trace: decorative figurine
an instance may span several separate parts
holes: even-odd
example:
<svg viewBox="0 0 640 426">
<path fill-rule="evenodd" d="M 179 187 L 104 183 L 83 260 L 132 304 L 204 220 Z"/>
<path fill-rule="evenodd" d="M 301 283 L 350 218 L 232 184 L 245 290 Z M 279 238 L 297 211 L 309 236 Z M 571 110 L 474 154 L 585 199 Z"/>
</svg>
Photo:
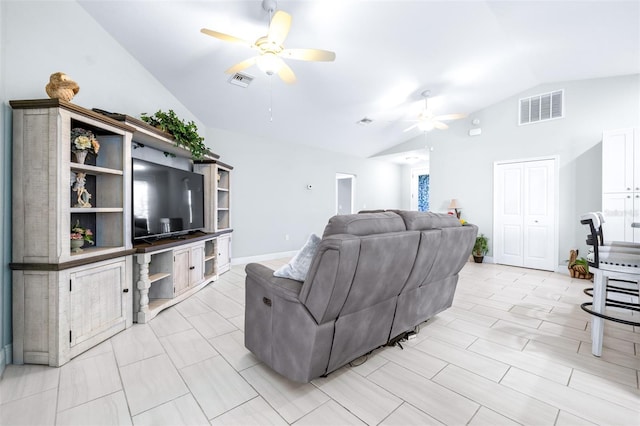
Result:
<svg viewBox="0 0 640 426">
<path fill-rule="evenodd" d="M 50 75 L 50 81 L 45 88 L 46 92 L 51 99 L 60 99 L 66 101 L 71 101 L 75 95 L 79 92 L 79 85 L 65 74 L 60 71 Z"/>
</svg>

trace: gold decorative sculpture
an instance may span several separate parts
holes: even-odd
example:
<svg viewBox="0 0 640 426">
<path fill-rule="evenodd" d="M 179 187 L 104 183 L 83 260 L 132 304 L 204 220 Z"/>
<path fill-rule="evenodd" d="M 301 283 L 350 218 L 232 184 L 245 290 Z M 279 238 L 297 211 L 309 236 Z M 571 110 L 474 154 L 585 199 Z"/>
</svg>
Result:
<svg viewBox="0 0 640 426">
<path fill-rule="evenodd" d="M 79 92 L 79 87 L 77 83 L 69 78 L 67 75 L 61 72 L 57 72 L 50 75 L 50 81 L 45 88 L 46 92 L 51 99 L 60 99 L 66 101 L 71 101 L 75 95 Z"/>
</svg>

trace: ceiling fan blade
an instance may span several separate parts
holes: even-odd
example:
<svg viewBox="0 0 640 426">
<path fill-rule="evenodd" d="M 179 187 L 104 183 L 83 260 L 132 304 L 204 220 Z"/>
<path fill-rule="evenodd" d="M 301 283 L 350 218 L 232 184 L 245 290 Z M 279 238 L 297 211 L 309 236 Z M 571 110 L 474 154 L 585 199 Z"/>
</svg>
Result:
<svg viewBox="0 0 640 426">
<path fill-rule="evenodd" d="M 258 58 L 254 56 L 239 63 L 231 67 L 224 72 L 227 74 L 234 74 L 247 68 L 248 68 L 256 63 L 256 59 Z"/>
<path fill-rule="evenodd" d="M 294 73 L 292 69 L 283 61 L 279 58 L 282 62 L 282 65 L 279 70 L 278 73 L 279 76 L 285 83 L 292 84 L 296 82 L 296 78 Z"/>
<path fill-rule="evenodd" d="M 444 130 L 448 129 L 449 126 L 446 124 L 439 121 L 433 121 L 433 124 L 434 128 L 441 130 Z"/>
<path fill-rule="evenodd" d="M 223 33 L 218 32 L 210 29 L 202 28 L 200 31 L 204 34 L 217 38 L 221 40 L 241 44 L 250 47 L 254 47 L 253 43 L 243 39 Z"/>
<path fill-rule="evenodd" d="M 414 128 L 415 128 L 421 123 L 417 123 L 403 130 L 405 131 L 402 132 L 407 132 L 413 129 Z"/>
<path fill-rule="evenodd" d="M 291 15 L 283 11 L 276 11 L 271 21 L 267 37 L 268 39 L 276 44 L 281 46 L 287 36 L 290 29 L 291 23 Z"/>
<path fill-rule="evenodd" d="M 306 61 L 334 61 L 336 56 L 334 52 L 325 50 L 317 49 L 286 49 L 281 52 L 281 55 L 287 58 Z"/>
<path fill-rule="evenodd" d="M 432 118 L 435 120 L 443 121 L 450 120 L 455 120 L 460 119 L 466 117 L 466 114 L 449 114 L 445 115 L 440 115 Z"/>
</svg>

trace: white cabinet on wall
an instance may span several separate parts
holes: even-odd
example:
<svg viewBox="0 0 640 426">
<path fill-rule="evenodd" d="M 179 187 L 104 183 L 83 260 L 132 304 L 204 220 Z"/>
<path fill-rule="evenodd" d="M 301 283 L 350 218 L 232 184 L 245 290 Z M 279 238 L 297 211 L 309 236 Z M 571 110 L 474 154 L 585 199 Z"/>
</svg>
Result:
<svg viewBox="0 0 640 426">
<path fill-rule="evenodd" d="M 602 146 L 602 186 L 603 190 L 602 203 L 602 210 L 605 218 L 604 235 L 606 241 L 621 241 L 640 242 L 640 229 L 631 227 L 632 222 L 640 222 L 640 142 L 637 129 L 629 128 L 604 132 Z"/>
</svg>

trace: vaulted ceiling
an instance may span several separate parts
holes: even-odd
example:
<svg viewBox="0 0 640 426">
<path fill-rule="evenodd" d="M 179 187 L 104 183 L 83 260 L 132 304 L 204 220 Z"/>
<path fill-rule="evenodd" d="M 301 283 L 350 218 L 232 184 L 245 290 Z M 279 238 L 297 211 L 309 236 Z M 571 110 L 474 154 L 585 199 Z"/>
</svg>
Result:
<svg viewBox="0 0 640 426">
<path fill-rule="evenodd" d="M 81 0 L 82 7 L 207 126 L 288 142 L 300 143 L 363 157 L 369 156 L 419 135 L 420 129 L 404 132 L 424 104 L 420 93 L 431 89 L 430 105 L 436 114 L 471 113 L 542 83 L 640 73 L 640 1 L 391 1 L 367 0 L 278 1 L 278 8 L 292 15 L 291 29 L 284 45 L 288 48 L 318 48 L 336 52 L 335 62 L 286 61 L 297 75 L 297 83 L 288 85 L 275 76 L 268 77 L 254 65 L 243 72 L 255 78 L 247 89 L 230 84 L 224 70 L 256 53 L 249 48 L 200 34 L 200 28 L 208 28 L 252 41 L 267 33 L 269 13 L 262 9 L 261 1 L 147 1 Z M 373 120 L 370 125 L 357 124 L 364 116 Z"/>
</svg>

